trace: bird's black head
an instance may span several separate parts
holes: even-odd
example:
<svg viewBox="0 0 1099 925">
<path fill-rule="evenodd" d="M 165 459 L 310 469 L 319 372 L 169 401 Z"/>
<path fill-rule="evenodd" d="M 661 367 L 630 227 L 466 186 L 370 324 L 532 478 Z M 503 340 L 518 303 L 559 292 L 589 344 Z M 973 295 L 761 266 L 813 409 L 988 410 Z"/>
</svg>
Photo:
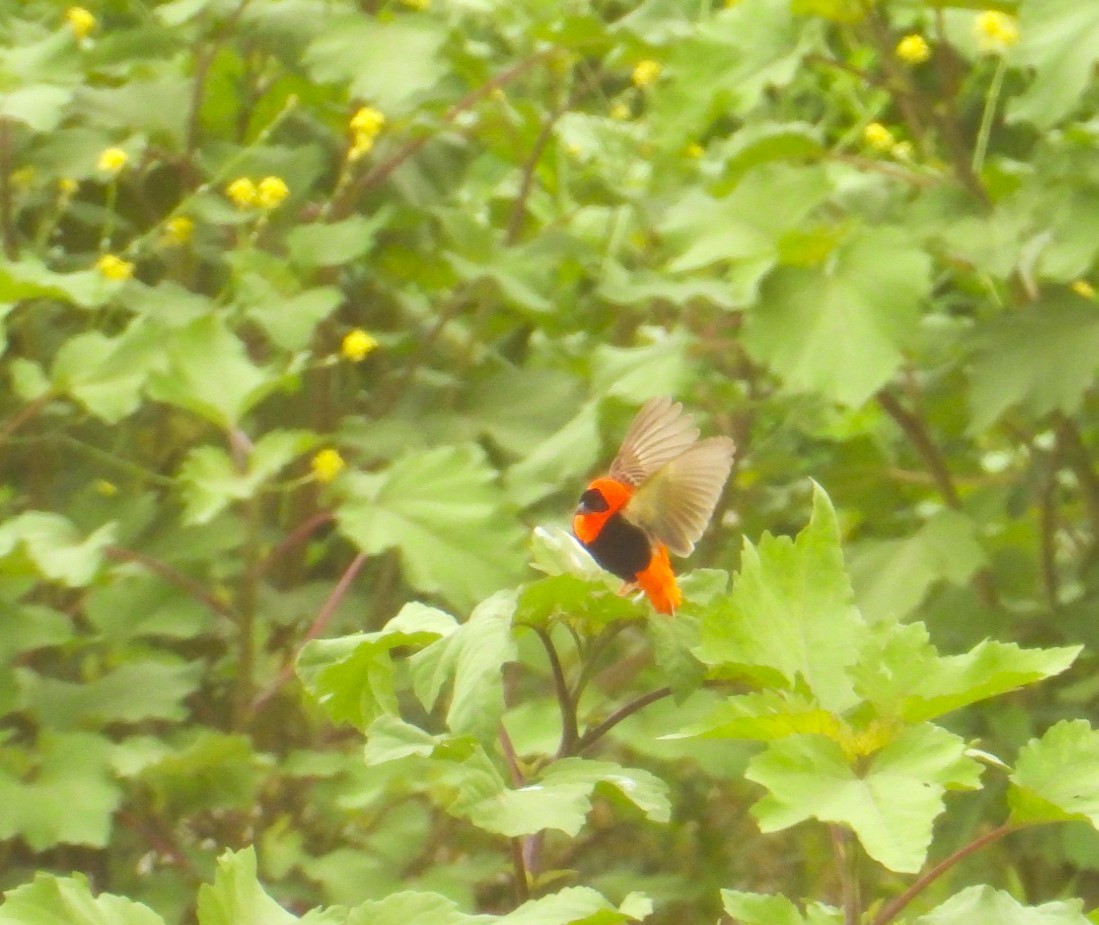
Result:
<svg viewBox="0 0 1099 925">
<path fill-rule="evenodd" d="M 576 512 L 582 514 L 599 513 L 609 510 L 609 505 L 603 494 L 598 489 L 588 489 L 581 495 Z"/>
</svg>

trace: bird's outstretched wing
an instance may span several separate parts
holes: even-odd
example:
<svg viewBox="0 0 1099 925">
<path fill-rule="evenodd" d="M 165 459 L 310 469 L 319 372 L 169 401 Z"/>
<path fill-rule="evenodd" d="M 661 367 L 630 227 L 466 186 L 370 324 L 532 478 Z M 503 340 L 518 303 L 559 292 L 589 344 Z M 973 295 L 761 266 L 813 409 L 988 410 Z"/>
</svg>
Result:
<svg viewBox="0 0 1099 925">
<path fill-rule="evenodd" d="M 609 473 L 610 477 L 636 488 L 694 444 L 700 433 L 694 424 L 692 416 L 683 412 L 683 406 L 666 396 L 651 399 L 638 411 L 623 440 L 620 450 L 611 464 Z"/>
</svg>

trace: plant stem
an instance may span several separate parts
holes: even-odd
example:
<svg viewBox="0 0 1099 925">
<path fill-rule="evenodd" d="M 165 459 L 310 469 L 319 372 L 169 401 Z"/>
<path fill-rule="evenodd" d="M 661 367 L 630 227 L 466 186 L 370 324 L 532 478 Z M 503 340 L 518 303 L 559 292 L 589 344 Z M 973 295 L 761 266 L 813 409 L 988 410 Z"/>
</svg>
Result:
<svg viewBox="0 0 1099 925">
<path fill-rule="evenodd" d="M 133 550 L 116 546 L 110 546 L 104 552 L 105 557 L 113 561 L 137 563 L 184 591 L 207 607 L 211 612 L 229 619 L 235 619 L 235 615 L 231 607 L 220 600 L 194 579 L 165 563 Z"/>
<path fill-rule="evenodd" d="M 558 653 L 549 632 L 544 627 L 532 626 L 545 648 L 553 676 L 556 696 L 558 701 L 562 722 L 561 738 L 557 753 L 558 758 L 575 754 L 576 745 L 579 738 L 575 703 L 573 702 Z"/>
<path fill-rule="evenodd" d="M 858 875 L 858 856 L 849 830 L 833 823 L 830 827 L 833 846 L 833 851 L 840 880 L 841 886 L 845 925 L 859 925 L 861 914 L 860 886 Z"/>
<path fill-rule="evenodd" d="M 515 890 L 517 903 L 522 904 L 530 898 L 529 877 L 525 862 L 522 840 L 518 838 L 509 838 L 512 862 L 515 875 Z"/>
<path fill-rule="evenodd" d="M 975 145 L 972 162 L 972 171 L 978 176 L 983 168 L 993 120 L 1002 87 L 1007 65 L 1005 56 L 999 55 L 998 63 L 988 90 Z"/>
<path fill-rule="evenodd" d="M 659 700 L 672 695 L 673 691 L 670 687 L 664 687 L 647 693 L 624 705 L 596 726 L 587 730 L 577 741 L 574 754 L 580 754 L 589 748 L 618 724 L 645 707 Z"/>
<path fill-rule="evenodd" d="M 232 714 L 232 729 L 239 731 L 243 729 L 251 716 L 255 682 L 256 616 L 258 601 L 259 576 L 257 566 L 260 560 L 260 501 L 257 496 L 245 501 L 246 537 L 243 552 L 244 564 L 237 596 L 237 661 Z"/>
<path fill-rule="evenodd" d="M 966 857 L 989 844 L 1023 827 L 1012 823 L 1004 823 L 954 852 L 923 874 L 900 895 L 884 906 L 871 925 L 886 925 L 894 920 L 903 910 L 910 903 L 933 882 Z"/>
</svg>

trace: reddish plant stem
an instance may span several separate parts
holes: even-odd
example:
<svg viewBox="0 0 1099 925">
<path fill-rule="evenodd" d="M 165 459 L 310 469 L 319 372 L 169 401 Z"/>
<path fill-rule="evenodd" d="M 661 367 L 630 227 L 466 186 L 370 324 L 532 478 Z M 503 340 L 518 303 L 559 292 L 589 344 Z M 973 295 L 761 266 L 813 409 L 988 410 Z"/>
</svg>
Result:
<svg viewBox="0 0 1099 925">
<path fill-rule="evenodd" d="M 948 856 L 922 875 L 901 894 L 884 906 L 871 925 L 888 925 L 922 892 L 937 879 L 965 858 L 991 843 L 1023 827 L 1012 823 L 1005 823 L 991 830 Z"/>
<path fill-rule="evenodd" d="M 318 529 L 331 522 L 336 518 L 332 511 L 318 511 L 305 520 L 284 537 L 259 563 L 257 569 L 257 576 L 263 576 L 272 567 L 276 560 L 304 542 Z"/>
<path fill-rule="evenodd" d="M 531 626 L 545 648 L 552 673 L 562 721 L 562 732 L 557 754 L 558 759 L 574 754 L 578 736 L 578 728 L 576 712 L 562 664 L 554 643 L 547 630 L 538 626 Z"/>
<path fill-rule="evenodd" d="M 334 587 L 301 641 L 301 646 L 317 637 L 325 629 L 355 578 L 368 558 L 366 552 L 360 552 L 352 561 Z M 252 715 L 261 709 L 293 676 L 297 652 L 284 666 L 275 680 L 252 701 L 251 708 Z"/>
<path fill-rule="evenodd" d="M 233 608 L 215 596 L 199 582 L 165 563 L 139 552 L 122 547 L 112 546 L 106 549 L 104 554 L 108 559 L 118 562 L 132 562 L 140 565 L 184 591 L 218 615 L 233 620 L 237 619 Z"/>
</svg>

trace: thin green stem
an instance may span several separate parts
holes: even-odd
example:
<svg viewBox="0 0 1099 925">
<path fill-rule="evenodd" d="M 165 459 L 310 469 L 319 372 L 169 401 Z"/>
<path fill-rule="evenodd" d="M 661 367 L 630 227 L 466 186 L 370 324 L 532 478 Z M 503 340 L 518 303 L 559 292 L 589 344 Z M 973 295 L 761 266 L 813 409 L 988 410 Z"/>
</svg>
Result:
<svg viewBox="0 0 1099 925">
<path fill-rule="evenodd" d="M 543 627 L 530 625 L 542 643 L 547 655 L 554 681 L 555 691 L 561 713 L 562 729 L 560 742 L 557 753 L 558 758 L 569 756 L 575 754 L 576 745 L 579 737 L 575 704 L 570 694 L 568 684 L 558 652 L 548 631 Z"/>
<path fill-rule="evenodd" d="M 850 830 L 834 823 L 830 827 L 837 870 L 840 878 L 845 925 L 859 925 L 861 914 L 861 894 L 858 872 L 858 855 Z"/>
<path fill-rule="evenodd" d="M 972 169 L 975 174 L 979 175 L 983 168 L 995 113 L 998 103 L 1007 67 L 1006 58 L 1001 54 L 986 96 L 985 103 L 978 131 L 972 162 Z"/>
</svg>

